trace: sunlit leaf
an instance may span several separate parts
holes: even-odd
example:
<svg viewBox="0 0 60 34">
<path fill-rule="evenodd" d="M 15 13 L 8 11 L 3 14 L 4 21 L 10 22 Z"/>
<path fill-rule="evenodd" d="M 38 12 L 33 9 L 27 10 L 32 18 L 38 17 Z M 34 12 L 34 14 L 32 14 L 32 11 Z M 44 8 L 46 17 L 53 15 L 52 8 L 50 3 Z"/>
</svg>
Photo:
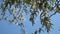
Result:
<svg viewBox="0 0 60 34">
<path fill-rule="evenodd" d="M 52 2 L 56 2 L 56 0 L 51 0 Z"/>
<path fill-rule="evenodd" d="M 51 18 L 51 16 L 55 15 L 56 13 L 60 13 L 60 7 L 59 6 L 60 4 L 59 3 L 60 1 L 57 1 L 57 0 L 6 0 L 2 2 L 0 7 L 3 9 L 1 11 L 3 12 L 1 14 L 2 16 L 0 16 L 0 21 L 2 18 L 11 23 L 15 24 L 21 27 L 23 27 L 23 23 L 20 24 L 20 23 L 18 23 L 19 19 L 20 21 L 24 21 L 25 20 L 25 13 L 27 14 L 28 13 L 28 15 L 30 15 L 30 17 L 28 16 L 29 17 L 29 21 L 31 21 L 32 24 L 33 26 L 35 24 L 35 20 L 38 15 L 38 13 L 40 13 L 40 23 L 41 23 L 41 25 L 44 27 L 44 25 L 48 33 L 51 30 L 53 24 L 51 23 L 51 19 L 50 18 Z M 9 17 L 4 18 L 6 16 L 6 12 L 8 12 L 9 11 L 9 13 L 11 13 L 11 15 L 13 15 L 13 20 L 10 20 Z M 25 34 L 25 30 L 24 29 L 22 29 L 23 31 L 22 31 L 22 34 Z M 54 13 L 50 15 L 50 11 L 52 13 L 52 12 L 55 12 Z M 35 33 L 34 34 L 37 34 L 38 31 L 35 31 Z M 39 32 L 41 32 L 42 28 L 41 29 L 39 29 Z M 30 9 L 27 9 L 28 7 L 30 7 Z M 9 6 L 11 7 L 9 8 Z M 40 10 L 38 11 L 38 9 Z M 51 6 L 51 5 L 53 5 Z M 27 11 L 27 10 L 29 10 Z M 53 10 L 55 10 L 53 11 Z M 28 12 L 29 12 L 29 13 Z M 23 13 L 24 13 L 24 14 Z"/>
</svg>

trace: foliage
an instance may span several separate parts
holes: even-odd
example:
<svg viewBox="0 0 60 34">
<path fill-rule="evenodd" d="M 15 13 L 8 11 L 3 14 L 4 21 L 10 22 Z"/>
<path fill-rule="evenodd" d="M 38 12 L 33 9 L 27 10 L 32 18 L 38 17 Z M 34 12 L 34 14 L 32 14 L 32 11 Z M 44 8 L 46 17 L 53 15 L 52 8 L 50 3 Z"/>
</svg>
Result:
<svg viewBox="0 0 60 34">
<path fill-rule="evenodd" d="M 10 23 L 13 23 L 14 22 L 14 24 L 21 26 L 21 23 L 18 23 L 18 18 L 20 21 L 24 21 L 24 11 L 27 15 L 30 14 L 30 18 L 29 19 L 32 22 L 32 26 L 34 26 L 35 23 L 34 22 L 35 19 L 40 14 L 40 22 L 41 22 L 42 26 L 38 31 L 40 32 L 44 26 L 47 30 L 48 33 L 52 27 L 53 24 L 51 23 L 51 19 L 50 18 L 57 13 L 60 13 L 60 0 L 3 0 L 3 2 L 2 2 L 0 8 L 2 10 L 1 16 L 0 16 L 0 20 L 4 19 L 10 22 Z M 13 15 L 13 17 L 14 19 L 11 20 L 6 16 L 6 12 L 8 10 L 8 11 L 11 15 Z M 30 10 L 27 9 L 28 7 L 30 7 Z M 35 34 L 37 34 L 37 31 L 35 31 Z M 52 13 L 51 15 L 50 13 Z M 53 13 L 53 12 L 55 12 Z M 23 25 L 23 23 L 22 24 Z M 22 7 L 23 6 L 23 7 Z M 41 13 L 41 14 L 40 13 Z M 4 18 L 5 17 L 5 18 Z"/>
</svg>

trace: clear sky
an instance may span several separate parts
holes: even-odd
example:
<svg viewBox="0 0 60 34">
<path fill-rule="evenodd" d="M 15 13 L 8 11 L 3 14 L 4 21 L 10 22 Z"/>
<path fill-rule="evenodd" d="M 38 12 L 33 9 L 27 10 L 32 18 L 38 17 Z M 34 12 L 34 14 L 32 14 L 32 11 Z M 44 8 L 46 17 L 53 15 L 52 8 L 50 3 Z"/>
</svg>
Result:
<svg viewBox="0 0 60 34">
<path fill-rule="evenodd" d="M 1 21 L 0 22 L 0 34 L 21 34 L 21 28 L 18 26 L 14 24 L 9 24 L 7 21 L 3 20 Z M 55 29 L 52 29 L 50 33 L 53 34 L 58 34 L 56 33 L 60 34 L 59 28 L 60 24 L 60 14 L 57 14 L 51 17 L 51 18 L 54 25 L 53 28 Z M 32 28 L 31 24 L 28 19 L 24 22 L 26 33 L 27 34 L 31 34 L 31 32 L 32 32 L 37 29 L 38 29 L 40 25 L 39 24 L 38 18 L 36 21 L 37 22 Z M 46 29 L 45 32 L 41 32 L 41 34 L 47 34 Z"/>
<path fill-rule="evenodd" d="M 21 28 L 21 27 L 14 24 L 11 24 L 5 20 L 1 20 L 3 21 L 0 21 L 0 34 L 21 34 L 22 29 Z M 39 27 L 41 27 L 41 25 L 39 21 L 39 15 L 36 20 L 35 18 L 35 23 L 33 27 L 31 23 L 29 20 L 29 15 L 28 15 L 24 17 L 27 19 L 23 22 L 25 26 L 24 29 L 25 27 L 26 34 L 30 34 L 36 30 L 38 30 Z M 52 23 L 54 24 L 53 28 L 55 28 L 51 30 L 50 34 L 60 34 L 59 28 L 60 26 L 60 14 L 57 14 L 51 17 Z M 46 30 L 44 28 L 44 32 L 41 32 L 41 34 L 47 34 Z M 10 16 L 9 16 L 10 18 L 12 17 Z M 1 9 L 0 12 L 1 14 Z M 0 1 L 1 1 L 2 0 L 0 0 Z M 38 32 L 38 34 L 39 34 L 39 33 Z"/>
</svg>

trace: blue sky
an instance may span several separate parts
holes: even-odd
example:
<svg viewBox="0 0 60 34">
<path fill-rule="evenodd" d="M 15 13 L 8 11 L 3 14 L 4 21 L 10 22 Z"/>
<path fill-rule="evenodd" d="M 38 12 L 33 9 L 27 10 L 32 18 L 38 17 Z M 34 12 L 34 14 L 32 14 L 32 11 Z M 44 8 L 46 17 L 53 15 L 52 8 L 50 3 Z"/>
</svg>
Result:
<svg viewBox="0 0 60 34">
<path fill-rule="evenodd" d="M 1 20 L 3 21 L 0 21 L 0 34 L 21 34 L 22 28 L 21 27 L 14 24 L 11 24 L 5 20 Z M 31 23 L 29 20 L 29 15 L 28 15 L 24 17 L 27 19 L 23 22 L 25 26 L 24 29 L 25 27 L 26 34 L 30 34 L 36 30 L 38 30 L 39 27 L 41 27 L 40 20 L 39 21 L 39 16 L 35 19 L 35 23 L 33 27 Z M 52 23 L 54 24 L 53 28 L 55 28 L 51 30 L 50 34 L 60 34 L 59 28 L 60 26 L 60 14 L 57 13 L 57 14 L 51 17 Z M 44 32 L 41 32 L 41 34 L 48 34 L 44 28 Z M 11 16 L 8 17 L 11 18 Z M 1 9 L 0 12 L 1 14 Z M 1 1 L 2 0 L 0 0 L 0 1 Z M 38 32 L 38 34 L 39 34 L 39 33 Z"/>
<path fill-rule="evenodd" d="M 8 23 L 7 21 L 4 20 L 0 21 L 0 34 L 21 34 L 21 28 L 18 26 L 14 24 L 10 24 L 10 23 Z M 54 29 L 51 30 L 50 34 L 57 34 L 57 33 L 60 34 L 59 27 L 60 26 L 60 14 L 57 14 L 51 17 L 52 21 L 54 25 L 53 27 Z M 39 22 L 38 19 L 36 21 L 37 23 L 34 26 L 31 26 L 31 24 L 28 19 L 24 22 L 24 25 L 25 25 L 26 34 L 31 34 L 31 32 L 33 32 L 34 30 L 38 29 L 41 25 L 39 25 Z M 44 32 L 41 32 L 41 34 L 47 34 L 46 30 L 44 29 Z M 38 18 L 38 17 L 37 17 Z"/>
</svg>

